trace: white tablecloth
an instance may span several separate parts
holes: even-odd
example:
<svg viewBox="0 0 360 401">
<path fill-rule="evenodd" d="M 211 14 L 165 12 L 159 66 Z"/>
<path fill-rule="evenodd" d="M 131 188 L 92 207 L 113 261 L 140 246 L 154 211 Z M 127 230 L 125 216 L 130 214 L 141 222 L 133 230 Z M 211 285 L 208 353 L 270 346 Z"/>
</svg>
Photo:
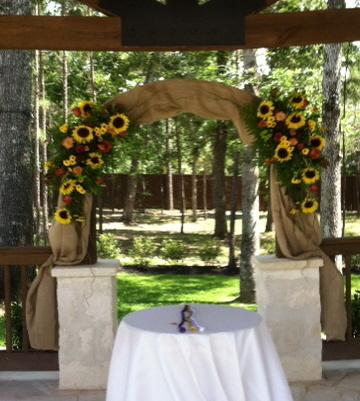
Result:
<svg viewBox="0 0 360 401">
<path fill-rule="evenodd" d="M 136 312 L 127 315 L 121 322 L 117 333 L 110 366 L 106 401 L 292 401 L 290 390 L 270 335 L 260 315 L 237 308 L 209 305 L 191 305 L 197 323 L 205 328 L 204 332 L 190 333 L 180 333 L 177 325 L 181 322 L 182 305 L 160 307 Z"/>
</svg>

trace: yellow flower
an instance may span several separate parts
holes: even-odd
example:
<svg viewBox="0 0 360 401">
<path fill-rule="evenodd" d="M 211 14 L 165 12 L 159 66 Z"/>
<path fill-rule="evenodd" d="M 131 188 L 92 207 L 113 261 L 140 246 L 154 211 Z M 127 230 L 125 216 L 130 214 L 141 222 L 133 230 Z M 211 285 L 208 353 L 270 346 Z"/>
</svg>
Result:
<svg viewBox="0 0 360 401">
<path fill-rule="evenodd" d="M 66 159 L 67 160 L 63 160 L 63 161 L 64 166 L 68 166 L 67 167 L 71 165 L 71 164 L 70 160 Z"/>
<path fill-rule="evenodd" d="M 77 217 L 75 220 L 78 222 L 85 222 L 85 217 L 84 216 L 80 216 L 81 217 Z"/>
<path fill-rule="evenodd" d="M 267 128 L 274 128 L 276 126 L 276 122 L 274 117 L 272 116 L 270 116 L 266 121 Z"/>
<path fill-rule="evenodd" d="M 309 141 L 309 146 L 320 151 L 324 148 L 326 143 L 325 139 L 317 135 L 313 136 L 310 136 Z"/>
<path fill-rule="evenodd" d="M 95 127 L 94 130 L 95 134 L 97 137 L 101 137 L 104 133 L 99 127 Z"/>
<path fill-rule="evenodd" d="M 309 149 L 307 148 L 305 148 L 301 150 L 301 152 L 303 155 L 307 155 L 309 153 Z"/>
<path fill-rule="evenodd" d="M 44 165 L 44 169 L 46 172 L 50 169 L 55 167 L 54 163 L 51 161 L 47 161 Z"/>
<path fill-rule="evenodd" d="M 291 183 L 297 185 L 295 184 L 300 184 L 301 182 L 301 180 L 297 178 L 292 178 L 291 181 Z"/>
<path fill-rule="evenodd" d="M 72 137 L 79 143 L 85 143 L 90 142 L 93 138 L 93 129 L 88 126 L 82 125 L 74 128 L 72 132 Z"/>
<path fill-rule="evenodd" d="M 67 180 L 60 186 L 59 191 L 60 193 L 64 195 L 68 195 L 68 194 L 72 193 L 75 187 L 75 180 Z"/>
<path fill-rule="evenodd" d="M 66 124 L 64 124 L 60 126 L 59 129 L 60 132 L 65 133 L 68 131 L 68 125 Z"/>
<path fill-rule="evenodd" d="M 306 99 L 306 96 L 301 94 L 295 94 L 290 98 L 290 102 L 292 106 L 296 109 L 304 109 L 307 105 L 308 103 Z"/>
<path fill-rule="evenodd" d="M 288 146 L 287 141 L 282 141 L 277 147 L 275 150 L 274 157 L 280 162 L 282 162 L 287 161 L 291 159 L 293 155 L 293 147 Z"/>
<path fill-rule="evenodd" d="M 285 121 L 289 129 L 297 129 L 302 127 L 305 125 L 306 121 L 305 117 L 300 113 L 298 112 L 293 112 L 287 117 Z"/>
<path fill-rule="evenodd" d="M 57 209 L 54 215 L 55 220 L 61 224 L 70 224 L 71 222 L 71 216 L 68 210 L 64 208 L 60 208 L 62 209 Z"/>
<path fill-rule="evenodd" d="M 86 118 L 87 117 L 90 115 L 92 110 L 95 105 L 95 103 L 90 101 L 83 101 L 78 104 L 81 114 L 81 116 Z"/>
<path fill-rule="evenodd" d="M 77 192 L 79 192 L 81 194 L 85 194 L 86 192 L 86 191 L 83 187 L 82 185 L 77 184 L 75 187 Z"/>
<path fill-rule="evenodd" d="M 268 117 L 272 116 L 272 112 L 274 109 L 275 108 L 272 102 L 270 101 L 262 101 L 258 107 L 257 114 L 257 116 L 262 118 L 263 119 L 267 119 Z"/>
<path fill-rule="evenodd" d="M 316 182 L 320 177 L 319 173 L 316 169 L 312 168 L 307 168 L 305 169 L 304 169 L 301 175 L 303 181 L 307 184 L 312 184 Z"/>
<path fill-rule="evenodd" d="M 312 120 L 308 120 L 308 125 L 310 133 L 311 132 L 315 131 L 316 127 L 316 122 Z"/>
<path fill-rule="evenodd" d="M 113 116 L 111 116 L 109 124 L 109 128 L 112 130 L 117 134 L 126 131 L 129 125 L 130 121 L 126 115 L 124 114 L 117 114 Z"/>
<path fill-rule="evenodd" d="M 318 208 L 318 203 L 315 199 L 309 198 L 305 198 L 303 202 L 301 204 L 301 211 L 306 214 L 314 213 Z"/>
<path fill-rule="evenodd" d="M 102 134 L 105 134 L 106 133 L 108 129 L 108 125 L 104 123 L 102 123 L 100 127 L 100 130 Z"/>
<path fill-rule="evenodd" d="M 298 211 L 300 210 L 295 209 L 291 209 L 289 213 L 292 215 L 294 215 L 300 212 Z"/>
<path fill-rule="evenodd" d="M 86 164 L 93 168 L 93 169 L 100 168 L 104 162 L 102 159 L 102 158 L 101 154 L 95 152 L 89 154 L 89 159 L 86 160 Z"/>
</svg>

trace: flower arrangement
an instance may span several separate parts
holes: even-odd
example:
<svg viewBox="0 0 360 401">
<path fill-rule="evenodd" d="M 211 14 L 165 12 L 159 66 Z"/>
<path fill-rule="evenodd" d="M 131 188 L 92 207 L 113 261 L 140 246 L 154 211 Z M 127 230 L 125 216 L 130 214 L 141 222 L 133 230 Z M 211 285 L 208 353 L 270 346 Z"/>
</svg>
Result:
<svg viewBox="0 0 360 401">
<path fill-rule="evenodd" d="M 82 101 L 73 109 L 69 124 L 63 124 L 54 133 L 52 140 L 53 155 L 45 165 L 45 176 L 48 184 L 59 190 L 64 206 L 57 209 L 54 215 L 55 220 L 61 224 L 69 224 L 73 222 L 83 222 L 85 218 L 83 211 L 83 202 L 85 194 L 98 194 L 103 184 L 101 176 L 104 170 L 113 159 L 117 143 L 126 135 L 130 122 L 129 118 L 124 114 L 119 106 L 106 109 L 92 102 Z"/>
<path fill-rule="evenodd" d="M 283 95 L 274 89 L 266 100 L 260 100 L 254 105 L 249 108 L 241 110 L 247 126 L 256 138 L 254 146 L 258 151 L 260 163 L 268 166 L 273 164 L 277 173 L 278 184 L 285 188 L 285 192 L 293 200 L 293 208 L 289 211 L 292 215 L 303 213 L 307 214 L 316 212 L 319 206 L 316 196 L 319 189 L 320 169 L 329 165 L 322 154 L 325 144 L 323 133 L 326 129 L 318 124 L 319 114 L 317 107 L 311 107 L 306 95 L 301 93 L 295 93 L 289 96 Z"/>
</svg>

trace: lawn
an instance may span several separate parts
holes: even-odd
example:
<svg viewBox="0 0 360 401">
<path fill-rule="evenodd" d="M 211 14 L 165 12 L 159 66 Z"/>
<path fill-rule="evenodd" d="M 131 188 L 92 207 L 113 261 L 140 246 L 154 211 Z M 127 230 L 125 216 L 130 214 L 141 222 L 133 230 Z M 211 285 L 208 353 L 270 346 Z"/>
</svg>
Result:
<svg viewBox="0 0 360 401">
<path fill-rule="evenodd" d="M 118 316 L 119 320 L 126 314 L 137 310 L 165 305 L 176 304 L 206 303 L 242 307 L 254 311 L 256 310 L 256 304 L 240 304 L 237 302 L 231 302 L 239 295 L 239 278 L 235 276 L 205 275 L 148 275 L 126 274 L 118 274 L 117 279 L 118 283 L 117 287 L 118 291 Z"/>
</svg>

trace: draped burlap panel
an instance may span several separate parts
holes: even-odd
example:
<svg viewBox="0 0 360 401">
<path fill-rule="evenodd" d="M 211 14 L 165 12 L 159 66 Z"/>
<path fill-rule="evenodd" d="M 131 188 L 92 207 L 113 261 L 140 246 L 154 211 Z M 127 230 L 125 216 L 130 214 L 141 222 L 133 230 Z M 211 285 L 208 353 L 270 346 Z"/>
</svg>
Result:
<svg viewBox="0 0 360 401">
<path fill-rule="evenodd" d="M 84 206 L 85 222 L 65 225 L 59 223 L 54 220 L 49 231 L 49 239 L 53 254 L 40 268 L 38 274 L 30 288 L 27 299 L 26 312 L 27 324 L 31 346 L 35 349 L 46 350 L 54 350 L 58 349 L 58 324 L 56 290 L 56 280 L 51 275 L 51 270 L 54 265 L 62 265 L 67 266 L 79 264 L 84 260 L 87 251 L 90 227 L 90 216 L 92 205 L 92 196 L 88 194 L 84 198 Z M 62 198 L 60 195 L 58 203 L 58 207 L 63 207 Z"/>
<path fill-rule="evenodd" d="M 272 168 L 270 182 L 272 211 L 275 225 L 277 239 L 277 243 L 283 256 L 290 259 L 303 260 L 312 257 L 323 257 L 324 265 L 320 270 L 321 325 L 327 340 L 344 340 L 347 323 L 344 303 L 343 280 L 341 274 L 335 265 L 323 251 L 319 248 L 322 238 L 317 216 L 315 213 L 309 214 L 304 214 L 300 213 L 294 216 L 289 213 L 293 206 L 290 200 L 285 194 L 284 189 L 277 184 L 276 173 Z"/>
</svg>

